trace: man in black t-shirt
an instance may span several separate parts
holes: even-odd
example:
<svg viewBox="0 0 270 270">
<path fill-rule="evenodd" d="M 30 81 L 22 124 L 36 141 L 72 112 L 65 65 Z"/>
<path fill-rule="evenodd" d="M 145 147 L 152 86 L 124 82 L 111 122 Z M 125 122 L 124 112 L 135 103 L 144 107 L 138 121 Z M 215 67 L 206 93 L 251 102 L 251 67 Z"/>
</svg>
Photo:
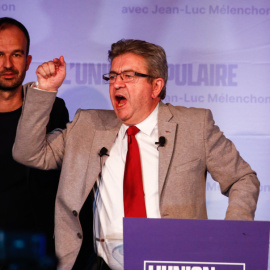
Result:
<svg viewBox="0 0 270 270">
<path fill-rule="evenodd" d="M 60 173 L 59 171 L 42 171 L 26 167 L 14 161 L 12 157 L 12 148 L 15 138 L 17 126 L 22 110 L 23 98 L 27 93 L 27 89 L 30 84 L 22 85 L 26 73 L 33 57 L 29 54 L 30 39 L 27 29 L 19 22 L 10 18 L 0 18 L 0 230 L 20 232 L 40 232 L 46 234 L 47 238 L 48 253 L 54 253 L 54 242 L 53 238 L 54 222 L 54 204 Z M 69 119 L 68 112 L 62 99 L 57 98 L 54 104 L 53 108 L 47 128 L 47 133 L 56 128 L 64 128 Z"/>
</svg>

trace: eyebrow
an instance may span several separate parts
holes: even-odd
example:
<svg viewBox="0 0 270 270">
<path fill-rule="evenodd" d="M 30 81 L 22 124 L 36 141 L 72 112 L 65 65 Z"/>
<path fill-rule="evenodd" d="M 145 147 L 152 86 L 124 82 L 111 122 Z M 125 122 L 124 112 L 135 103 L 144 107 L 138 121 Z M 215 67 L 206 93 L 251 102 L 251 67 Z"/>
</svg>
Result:
<svg viewBox="0 0 270 270">
<path fill-rule="evenodd" d="M 134 70 L 130 69 L 126 70 L 124 70 L 120 73 L 125 72 L 131 72 L 129 71 L 136 72 Z M 112 71 L 112 70 L 108 73 L 120 74 L 115 71 Z"/>
<path fill-rule="evenodd" d="M 24 50 L 16 49 L 18 50 L 13 50 L 11 53 L 11 54 L 16 53 L 18 53 L 25 54 Z M 5 53 L 4 51 L 0 51 L 0 53 L 6 54 Z"/>
<path fill-rule="evenodd" d="M 25 54 L 24 50 L 17 49 L 17 50 L 12 51 L 12 53 L 18 52 L 24 54 Z"/>
</svg>

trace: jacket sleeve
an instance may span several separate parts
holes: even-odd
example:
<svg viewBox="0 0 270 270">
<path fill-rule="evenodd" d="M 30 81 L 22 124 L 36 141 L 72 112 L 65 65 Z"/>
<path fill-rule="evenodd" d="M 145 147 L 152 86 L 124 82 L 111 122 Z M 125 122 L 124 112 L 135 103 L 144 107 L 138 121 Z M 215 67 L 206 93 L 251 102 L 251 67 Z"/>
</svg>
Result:
<svg viewBox="0 0 270 270">
<path fill-rule="evenodd" d="M 253 220 L 255 214 L 256 206 L 259 194 L 259 188 L 260 184 L 255 173 L 248 164 L 242 158 L 232 142 L 223 135 L 223 134 L 215 124 L 213 119 L 212 114 L 209 110 L 206 110 L 205 118 L 204 135 L 206 154 L 206 161 L 207 169 L 215 181 L 219 182 L 222 193 L 229 197 L 229 204 L 227 210 L 225 219 L 232 220 Z"/>
<path fill-rule="evenodd" d="M 51 111 L 56 97 L 56 93 L 38 90 L 31 88 L 29 88 L 25 97 L 21 117 L 18 124 L 16 137 L 13 149 L 13 156 L 15 160 L 27 166 L 47 170 L 60 168 L 62 164 L 63 154 L 64 153 L 65 137 L 67 130 L 57 129 L 50 133 L 46 134 L 46 128 L 49 121 Z"/>
</svg>

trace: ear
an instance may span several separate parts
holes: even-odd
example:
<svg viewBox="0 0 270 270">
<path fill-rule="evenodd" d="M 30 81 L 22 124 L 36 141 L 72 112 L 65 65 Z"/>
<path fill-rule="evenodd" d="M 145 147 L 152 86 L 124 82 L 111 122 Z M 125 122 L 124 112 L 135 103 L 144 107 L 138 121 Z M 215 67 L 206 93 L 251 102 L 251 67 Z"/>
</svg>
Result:
<svg viewBox="0 0 270 270">
<path fill-rule="evenodd" d="M 32 56 L 30 55 L 28 55 L 26 59 L 26 70 L 28 70 L 32 60 Z"/>
<path fill-rule="evenodd" d="M 164 85 L 164 80 L 161 78 L 157 78 L 153 80 L 152 85 L 152 98 L 154 99 L 158 97 Z"/>
</svg>

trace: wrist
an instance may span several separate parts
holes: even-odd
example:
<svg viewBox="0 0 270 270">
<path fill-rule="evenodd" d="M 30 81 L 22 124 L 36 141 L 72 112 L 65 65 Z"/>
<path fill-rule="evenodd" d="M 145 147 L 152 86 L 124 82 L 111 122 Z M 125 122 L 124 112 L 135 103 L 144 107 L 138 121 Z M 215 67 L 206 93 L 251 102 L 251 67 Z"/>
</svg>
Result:
<svg viewBox="0 0 270 270">
<path fill-rule="evenodd" d="M 37 82 L 34 82 L 31 86 L 32 88 L 43 91 L 54 92 L 58 92 L 58 89 L 52 89 L 54 88 L 50 89 L 47 89 L 43 87 L 41 86 L 43 85 L 39 86 L 41 85 Z"/>
</svg>

